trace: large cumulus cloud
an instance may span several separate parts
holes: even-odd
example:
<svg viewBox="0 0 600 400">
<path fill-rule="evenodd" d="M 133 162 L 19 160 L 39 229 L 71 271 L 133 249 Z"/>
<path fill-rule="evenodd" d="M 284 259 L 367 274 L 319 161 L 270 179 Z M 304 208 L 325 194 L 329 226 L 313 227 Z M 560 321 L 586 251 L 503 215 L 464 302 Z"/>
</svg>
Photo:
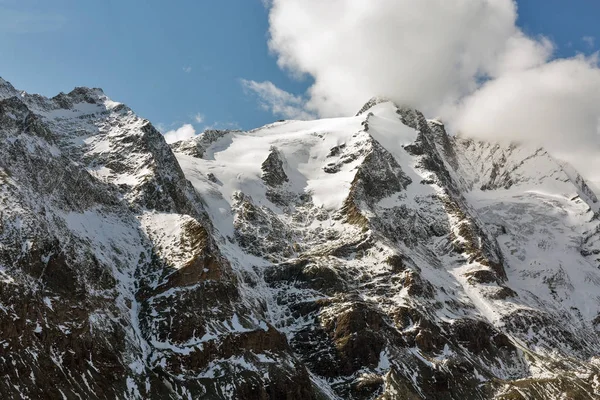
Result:
<svg viewBox="0 0 600 400">
<path fill-rule="evenodd" d="M 353 114 L 373 95 L 388 97 L 400 104 L 416 107 L 432 117 L 442 117 L 455 132 L 490 140 L 513 140 L 530 141 L 544 145 L 591 176 L 596 173 L 589 156 L 600 149 L 598 137 L 600 112 L 600 71 L 596 57 L 553 58 L 553 45 L 547 38 L 526 36 L 517 25 L 517 4 L 512 0 L 372 0 L 272 0 L 268 3 L 270 30 L 269 44 L 280 66 L 296 76 L 308 75 L 315 81 L 306 94 L 306 102 L 303 106 L 308 115 L 333 116 Z"/>
</svg>

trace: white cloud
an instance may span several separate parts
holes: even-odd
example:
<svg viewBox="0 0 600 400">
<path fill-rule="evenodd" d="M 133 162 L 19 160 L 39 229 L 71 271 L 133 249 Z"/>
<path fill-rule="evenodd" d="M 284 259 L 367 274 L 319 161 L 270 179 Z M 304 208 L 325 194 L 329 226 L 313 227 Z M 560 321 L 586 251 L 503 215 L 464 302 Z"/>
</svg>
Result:
<svg viewBox="0 0 600 400">
<path fill-rule="evenodd" d="M 260 106 L 264 109 L 271 112 L 275 115 L 288 119 L 295 119 L 302 120 L 313 119 L 314 115 L 306 110 L 306 102 L 302 97 L 291 94 L 279 88 L 269 81 L 259 82 L 242 79 L 241 82 L 244 89 L 253 93 L 258 97 Z"/>
<path fill-rule="evenodd" d="M 549 60 L 554 50 L 554 46 L 550 40 L 544 37 L 539 38 L 539 40 L 534 40 L 526 36 L 521 32 L 518 31 L 506 40 L 503 51 L 498 56 L 494 63 L 489 68 L 488 72 L 491 77 L 498 77 L 508 73 L 524 70 L 542 65 Z"/>
<path fill-rule="evenodd" d="M 182 68 L 185 73 L 190 73 L 192 71 L 192 67 L 190 66 L 185 66 Z"/>
<path fill-rule="evenodd" d="M 309 91 L 310 99 L 308 106 L 323 116 L 353 114 L 371 97 L 377 95 L 391 98 L 400 103 L 416 107 L 431 113 L 449 101 L 454 100 L 472 91 L 482 77 L 498 69 L 498 58 L 504 58 L 507 51 L 521 54 L 526 52 L 513 50 L 507 41 L 514 37 L 522 37 L 512 41 L 512 47 L 536 47 L 516 29 L 516 6 L 511 0 L 462 0 L 458 1 L 438 0 L 378 0 L 376 5 L 363 0 L 274 0 L 270 12 L 270 47 L 277 56 L 279 65 L 296 74 L 310 74 L 316 81 Z M 527 64 L 538 60 L 521 60 Z"/>
<path fill-rule="evenodd" d="M 193 118 L 196 123 L 200 123 L 204 122 L 205 118 L 205 116 L 204 115 L 200 113 L 196 113 Z"/>
<path fill-rule="evenodd" d="M 596 58 L 587 58 L 580 56 L 570 59 L 559 59 L 534 68 L 509 73 L 487 83 L 479 90 L 464 100 L 454 113 L 453 128 L 466 135 L 491 140 L 527 141 L 537 145 L 542 145 L 557 157 L 564 158 L 593 179 L 600 179 L 599 170 L 591 167 L 589 156 L 593 153 L 593 159 L 598 159 L 600 148 L 599 124 L 600 120 L 600 72 Z"/>
<path fill-rule="evenodd" d="M 194 128 L 191 124 L 184 124 L 179 128 L 175 130 L 167 131 L 169 132 L 164 133 L 165 141 L 168 143 L 174 143 L 178 141 L 189 139 L 196 136 L 196 132 Z"/>
<path fill-rule="evenodd" d="M 595 37 L 591 36 L 584 36 L 583 38 L 582 36 L 582 41 L 583 41 L 591 48 L 595 47 Z"/>
<path fill-rule="evenodd" d="M 547 38 L 526 36 L 517 26 L 517 6 L 515 0 L 377 0 L 375 4 L 362 0 L 273 0 L 269 2 L 270 48 L 277 57 L 279 66 L 297 77 L 308 75 L 315 81 L 308 91 L 305 105 L 298 96 L 283 92 L 266 82 L 250 85 L 263 101 L 263 107 L 275 110 L 291 103 L 292 109 L 329 116 L 354 114 L 371 96 L 386 96 L 401 105 L 416 107 L 431 117 L 440 116 L 465 134 L 495 140 L 521 140 L 543 144 L 556 154 L 573 162 L 590 176 L 595 170 L 581 162 L 583 153 L 599 152 L 598 125 L 600 118 L 600 72 L 596 58 L 553 59 L 554 46 Z M 592 37 L 583 40 L 593 43 Z"/>
</svg>

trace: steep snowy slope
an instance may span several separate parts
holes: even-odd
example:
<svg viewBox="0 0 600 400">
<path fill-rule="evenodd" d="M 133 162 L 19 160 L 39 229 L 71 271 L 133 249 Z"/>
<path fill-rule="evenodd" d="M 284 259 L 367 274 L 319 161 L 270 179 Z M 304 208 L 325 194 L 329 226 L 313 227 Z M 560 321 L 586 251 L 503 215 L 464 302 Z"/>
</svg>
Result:
<svg viewBox="0 0 600 400">
<path fill-rule="evenodd" d="M 600 321 L 600 228 L 597 198 L 577 172 L 540 149 L 484 143 L 448 136 L 439 122 L 426 120 L 421 114 L 378 98 L 368 102 L 356 117 L 274 123 L 252 131 L 208 131 L 191 140 L 168 145 L 150 123 L 96 89 L 79 88 L 51 99 L 22 93 L 0 79 L 0 391 L 4 398 L 193 399 L 592 399 L 600 397 L 599 325 Z"/>
<path fill-rule="evenodd" d="M 128 108 L 108 100 L 99 90 L 79 88 L 51 99 L 19 93 L 3 81 L 0 108 L 0 166 L 2 173 L 0 328 L 3 352 L 0 356 L 0 392 L 4 398 L 183 398 L 200 395 L 231 397 L 233 392 L 253 393 L 256 379 L 264 373 L 272 373 L 268 391 L 273 398 L 289 392 L 301 399 L 311 388 L 307 372 L 293 357 L 282 334 L 273 329 L 263 317 L 260 305 L 245 303 L 238 290 L 238 279 L 213 238 L 211 223 L 204 210 L 201 199 L 186 179 L 164 138 L 146 121 L 135 116 Z M 244 378 L 205 376 L 200 373 L 217 355 L 230 359 L 220 370 L 244 370 Z M 261 362 L 265 348 L 271 352 L 268 362 Z M 246 354 L 258 361 L 248 364 L 243 363 Z M 285 385 L 292 378 L 294 386 Z"/>
<path fill-rule="evenodd" d="M 221 234 L 235 240 L 229 246 L 241 271 L 250 268 L 268 287 L 248 288 L 249 296 L 266 297 L 274 325 L 284 333 L 315 379 L 341 398 L 372 398 L 384 390 L 383 396 L 394 398 L 395 391 L 426 398 L 558 397 L 569 388 L 583 398 L 595 398 L 597 335 L 595 327 L 599 310 L 600 273 L 597 267 L 597 199 L 577 174 L 539 149 L 488 144 L 448 137 L 438 122 L 428 122 L 418 113 L 375 101 L 356 117 L 305 122 L 293 121 L 273 124 L 251 132 L 221 132 L 208 144 L 202 136 L 174 149 L 185 174 L 205 200 Z M 202 155 L 182 149 L 202 140 Z M 240 253 L 261 257 L 263 261 L 243 258 Z"/>
</svg>

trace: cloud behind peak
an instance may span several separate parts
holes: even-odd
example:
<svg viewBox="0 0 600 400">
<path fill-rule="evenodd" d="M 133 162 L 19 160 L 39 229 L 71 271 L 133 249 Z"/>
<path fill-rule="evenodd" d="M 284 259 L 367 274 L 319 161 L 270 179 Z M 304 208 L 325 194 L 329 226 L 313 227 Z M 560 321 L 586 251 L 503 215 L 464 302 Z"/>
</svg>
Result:
<svg viewBox="0 0 600 400">
<path fill-rule="evenodd" d="M 361 0 L 271 0 L 269 4 L 269 46 L 280 66 L 295 76 L 310 75 L 315 81 L 306 94 L 304 109 L 323 117 L 353 115 L 371 96 L 383 96 L 401 105 L 418 108 L 430 117 L 442 117 L 453 131 L 488 140 L 511 140 L 528 141 L 543 145 L 589 174 L 595 173 L 578 155 L 600 150 L 598 128 L 600 117 L 600 71 L 596 57 L 553 58 L 555 46 L 548 38 L 527 36 L 517 25 L 517 6 L 514 0 L 379 0 L 368 2 Z"/>
</svg>

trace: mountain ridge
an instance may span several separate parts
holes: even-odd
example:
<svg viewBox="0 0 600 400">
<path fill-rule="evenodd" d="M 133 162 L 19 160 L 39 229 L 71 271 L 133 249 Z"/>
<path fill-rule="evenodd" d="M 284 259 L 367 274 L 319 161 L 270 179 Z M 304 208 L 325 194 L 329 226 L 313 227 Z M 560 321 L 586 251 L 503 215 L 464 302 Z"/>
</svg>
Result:
<svg viewBox="0 0 600 400">
<path fill-rule="evenodd" d="M 0 78 L 0 168 L 2 212 L 0 219 L 0 344 L 5 352 L 0 357 L 0 392 L 11 398 L 88 398 L 343 399 L 443 399 L 596 398 L 599 394 L 598 329 L 600 314 L 600 294 L 600 225 L 597 199 L 580 174 L 535 147 L 486 143 L 447 135 L 442 124 L 380 98 L 369 102 L 356 117 L 277 122 L 251 131 L 208 131 L 195 138 L 169 145 L 151 123 L 97 89 L 78 88 L 50 99 L 20 92 Z"/>
</svg>

